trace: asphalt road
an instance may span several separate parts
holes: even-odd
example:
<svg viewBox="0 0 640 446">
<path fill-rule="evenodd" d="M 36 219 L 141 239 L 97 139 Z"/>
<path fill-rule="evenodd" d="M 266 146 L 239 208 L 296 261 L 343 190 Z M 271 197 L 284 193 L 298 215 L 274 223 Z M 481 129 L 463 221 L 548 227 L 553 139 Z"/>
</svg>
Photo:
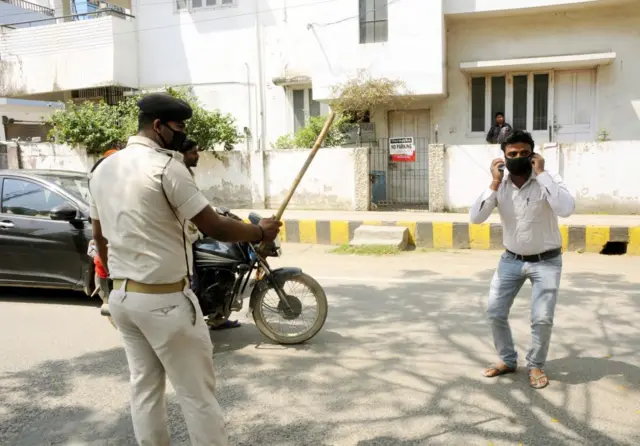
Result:
<svg viewBox="0 0 640 446">
<path fill-rule="evenodd" d="M 553 383 L 544 391 L 529 389 L 525 372 L 493 380 L 481 377 L 482 368 L 495 358 L 484 314 L 488 283 L 499 254 L 495 252 L 428 252 L 381 258 L 329 255 L 325 246 L 285 245 L 282 264 L 301 266 L 324 286 L 330 301 L 329 317 L 323 332 L 305 346 L 283 347 L 265 341 L 250 320 L 241 328 L 212 334 L 218 378 L 219 400 L 225 412 L 233 444 L 257 446 L 490 445 L 639 445 L 640 437 L 640 258 L 567 254 L 561 294 L 547 370 Z M 99 315 L 98 309 L 82 296 L 38 291 L 3 291 L 0 302 L 0 445 L 135 445 L 128 410 L 127 363 L 116 331 Z M 526 285 L 512 310 L 513 329 L 522 358 L 529 342 L 528 305 L 531 287 Z M 182 416 L 171 390 L 169 397 L 170 423 L 176 445 L 188 444 Z"/>
</svg>

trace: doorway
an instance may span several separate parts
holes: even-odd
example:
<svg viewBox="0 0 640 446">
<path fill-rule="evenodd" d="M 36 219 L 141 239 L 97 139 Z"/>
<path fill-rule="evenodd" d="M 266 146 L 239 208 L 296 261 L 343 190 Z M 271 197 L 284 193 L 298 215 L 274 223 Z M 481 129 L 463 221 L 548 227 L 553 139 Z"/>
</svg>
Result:
<svg viewBox="0 0 640 446">
<path fill-rule="evenodd" d="M 429 174 L 428 153 L 430 129 L 429 110 L 402 110 L 388 112 L 388 123 L 389 137 L 379 140 L 377 145 L 371 148 L 370 155 L 370 161 L 372 188 L 372 202 L 377 207 L 427 209 L 429 196 Z M 394 144 L 401 137 L 414 146 L 414 156 L 398 156 L 391 150 Z"/>
<path fill-rule="evenodd" d="M 568 143 L 593 140 L 594 134 L 595 86 L 596 77 L 595 70 L 583 70 L 579 71 L 555 71 L 555 88 L 554 92 L 555 100 L 555 120 L 554 124 L 555 136 L 555 141 L 561 143 Z"/>
</svg>

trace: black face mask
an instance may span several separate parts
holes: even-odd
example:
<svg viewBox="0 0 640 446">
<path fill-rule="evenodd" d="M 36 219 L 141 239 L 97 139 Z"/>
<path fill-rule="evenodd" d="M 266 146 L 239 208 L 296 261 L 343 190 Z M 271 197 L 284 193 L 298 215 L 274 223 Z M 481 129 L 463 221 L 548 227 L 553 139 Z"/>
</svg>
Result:
<svg viewBox="0 0 640 446">
<path fill-rule="evenodd" d="M 532 156 L 527 157 L 506 158 L 506 166 L 508 170 L 512 175 L 517 176 L 522 176 L 526 177 L 530 175 L 532 170 Z"/>
<path fill-rule="evenodd" d="M 172 129 L 168 124 L 164 124 L 173 134 L 172 140 L 168 144 L 165 140 L 163 136 L 159 132 L 159 135 L 164 145 L 165 150 L 166 149 L 180 151 L 182 151 L 185 142 L 187 138 L 186 133 Z"/>
</svg>

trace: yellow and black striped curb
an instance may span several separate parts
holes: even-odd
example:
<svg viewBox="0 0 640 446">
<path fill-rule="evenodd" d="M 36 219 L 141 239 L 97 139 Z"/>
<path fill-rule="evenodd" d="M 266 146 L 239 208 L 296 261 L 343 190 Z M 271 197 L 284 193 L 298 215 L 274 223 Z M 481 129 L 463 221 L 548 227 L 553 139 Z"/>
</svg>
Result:
<svg viewBox="0 0 640 446">
<path fill-rule="evenodd" d="M 497 223 L 474 224 L 454 222 L 377 221 L 319 220 L 288 220 L 284 222 L 281 232 L 282 241 L 297 243 L 342 245 L 346 244 L 353 238 L 355 229 L 362 225 L 401 226 L 408 227 L 410 234 L 410 243 L 418 247 L 442 249 L 504 249 L 502 243 L 502 225 Z M 640 256 L 640 226 L 630 227 L 622 226 L 560 225 L 564 251 L 601 252 L 607 242 L 620 242 L 627 243 L 627 254 Z"/>
</svg>

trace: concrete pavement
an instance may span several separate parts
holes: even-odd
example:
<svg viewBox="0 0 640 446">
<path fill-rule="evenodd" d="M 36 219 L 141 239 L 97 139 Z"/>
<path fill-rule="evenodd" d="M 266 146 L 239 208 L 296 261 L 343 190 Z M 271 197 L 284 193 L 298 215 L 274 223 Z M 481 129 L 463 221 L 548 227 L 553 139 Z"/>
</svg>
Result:
<svg viewBox="0 0 640 446">
<path fill-rule="evenodd" d="M 283 240 L 296 243 L 345 245 L 352 240 L 356 229 L 363 224 L 368 225 L 404 226 L 408 228 L 410 233 L 410 243 L 418 247 L 452 249 L 502 249 L 502 228 L 499 222 L 499 216 L 495 213 L 483 224 L 469 224 L 468 214 L 416 212 L 354 212 L 332 211 L 309 211 L 287 210 L 283 217 L 285 224 L 282 231 Z M 565 219 L 559 219 L 564 251 L 592 252 L 597 253 L 601 252 L 608 242 L 617 242 L 624 245 L 623 250 L 625 254 L 640 255 L 640 216 L 584 215 L 575 215 Z M 276 210 L 253 210 L 264 217 L 275 214 Z M 249 214 L 250 210 L 236 210 L 237 215 L 245 217 Z"/>
<path fill-rule="evenodd" d="M 526 373 L 492 380 L 481 377 L 482 368 L 495 358 L 484 315 L 488 283 L 498 255 L 490 251 L 416 252 L 387 257 L 368 257 L 327 254 L 327 247 L 285 243 L 279 264 L 302 267 L 325 287 L 331 306 L 325 329 L 306 346 L 284 347 L 267 342 L 249 320 L 242 328 L 213 333 L 220 402 L 226 415 L 233 445 L 289 446 L 456 445 L 601 445 L 640 445 L 640 282 L 635 258 L 566 253 L 562 290 L 556 316 L 556 324 L 547 370 L 553 383 L 539 392 L 528 388 Z M 15 292 L 0 298 L 0 445 L 134 445 L 127 405 L 127 364 L 116 333 L 83 298 L 57 293 L 30 292 L 17 297 Z M 512 321 L 519 352 L 524 357 L 529 340 L 528 306 L 531 288 L 527 284 L 512 310 Z M 188 444 L 179 408 L 170 390 L 170 422 L 176 446 Z"/>
</svg>

